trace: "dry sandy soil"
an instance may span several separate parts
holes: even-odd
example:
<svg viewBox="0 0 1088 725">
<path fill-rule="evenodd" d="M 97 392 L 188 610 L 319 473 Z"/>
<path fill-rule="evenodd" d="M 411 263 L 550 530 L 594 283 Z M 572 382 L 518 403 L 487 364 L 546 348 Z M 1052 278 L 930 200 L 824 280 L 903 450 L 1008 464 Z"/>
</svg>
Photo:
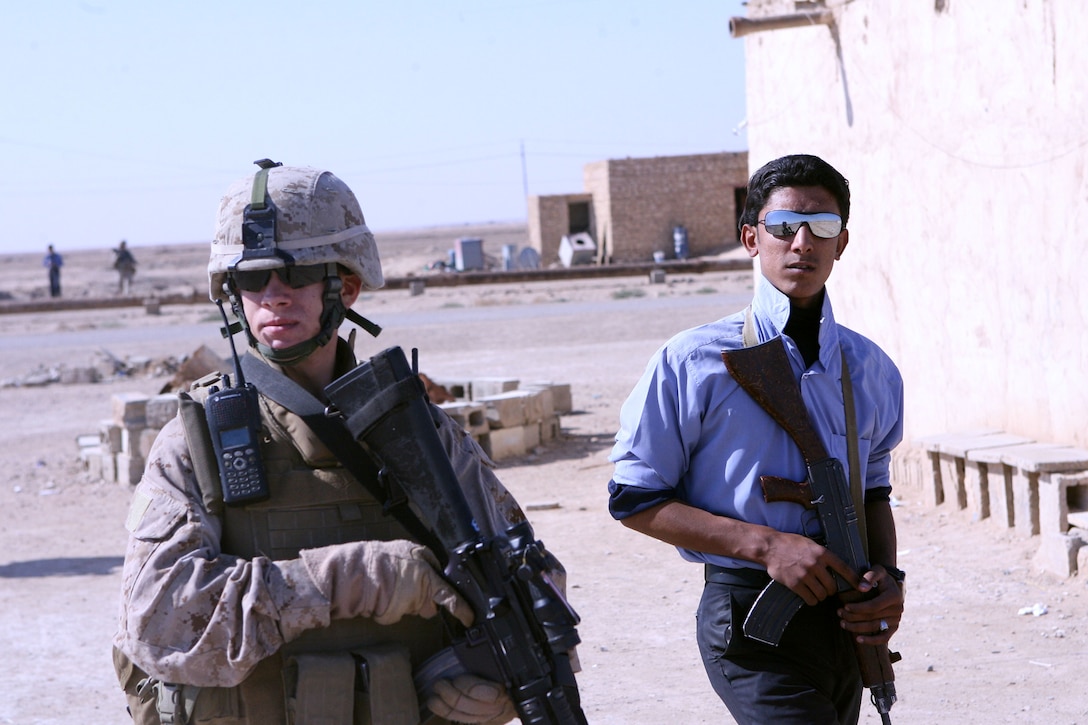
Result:
<svg viewBox="0 0 1088 725">
<path fill-rule="evenodd" d="M 708 685 L 696 652 L 693 616 L 701 585 L 701 569 L 682 561 L 670 547 L 628 531 L 606 514 L 607 456 L 622 401 L 656 347 L 679 330 L 742 308 L 751 292 L 750 274 L 722 272 L 691 276 L 670 275 L 667 284 L 650 284 L 645 277 L 508 285 L 430 288 L 414 298 L 406 289 L 368 294 L 356 308 L 386 327 L 380 342 L 360 339 L 357 351 L 366 356 L 390 345 L 420 348 L 421 369 L 433 377 L 501 376 L 570 383 L 575 411 L 562 419 L 562 439 L 521 459 L 501 462 L 499 475 L 529 509 L 537 534 L 568 566 L 571 602 L 582 616 L 579 683 L 590 723 L 690 724 L 732 721 Z M 163 373 L 106 379 L 96 383 L 0 387 L 0 470 L 7 471 L 0 492 L 0 723 L 74 723 L 112 725 L 126 722 L 123 697 L 115 684 L 109 657 L 125 537 L 122 525 L 130 490 L 91 479 L 78 460 L 76 436 L 96 433 L 115 392 L 156 393 L 168 379 Z M 919 490 L 896 489 L 901 566 L 909 572 L 906 616 L 894 643 L 904 656 L 896 671 L 900 700 L 891 713 L 895 723 L 1088 723 L 1088 696 L 1084 695 L 1086 581 L 1041 574 L 1032 560 L 1038 543 L 946 507 L 925 507 Z M 147 315 L 141 307 L 0 315 L 0 379 L 11 382 L 37 370 L 102 363 L 103 348 L 123 360 L 187 355 L 203 343 L 226 352 L 211 305 L 164 307 L 160 316 Z M 494 227 L 386 235 L 378 239 L 391 276 L 421 271 L 468 231 L 485 238 L 485 251 L 497 251 L 503 243 L 524 243 L 524 228 Z M 134 248 L 139 262 L 135 293 L 203 286 L 204 247 L 182 246 Z M 90 299 L 112 293 L 116 283 L 108 250 L 66 254 L 64 296 Z M 18 299 L 45 296 L 46 282 L 39 255 L 0 255 L 0 291 Z M 862 723 L 878 722 L 874 709 L 863 706 Z M 1038 603 L 1047 609 L 1040 617 L 1019 612 Z"/>
</svg>

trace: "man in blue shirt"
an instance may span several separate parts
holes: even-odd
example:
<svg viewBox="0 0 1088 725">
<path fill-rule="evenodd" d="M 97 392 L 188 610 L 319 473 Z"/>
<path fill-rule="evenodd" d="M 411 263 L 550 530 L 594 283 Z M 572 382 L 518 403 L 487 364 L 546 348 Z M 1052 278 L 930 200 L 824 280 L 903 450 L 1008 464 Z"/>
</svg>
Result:
<svg viewBox="0 0 1088 725">
<path fill-rule="evenodd" d="M 794 155 L 771 161 L 752 176 L 741 224 L 741 240 L 751 257 L 759 257 L 762 278 L 748 310 L 677 334 L 656 353 L 624 405 L 611 459 L 615 466 L 610 488 L 610 513 L 628 527 L 676 546 L 684 560 L 705 564 L 706 582 L 697 617 L 697 639 L 710 682 L 738 723 L 857 723 L 862 687 L 851 640 L 870 645 L 886 644 L 898 627 L 903 609 L 902 573 L 896 567 L 896 534 L 890 506 L 889 455 L 902 438 L 903 380 L 891 359 L 875 343 L 836 323 L 825 283 L 848 242 L 849 190 L 845 177 L 816 156 Z M 758 479 L 765 474 L 802 482 L 808 476 L 805 463 L 793 439 L 729 376 L 721 352 L 775 339 L 784 344 L 807 410 L 829 455 L 848 465 L 847 427 L 842 380 L 845 359 L 855 403 L 858 475 L 864 489 L 870 571 L 860 574 L 809 536 L 820 532 L 816 514 L 793 502 L 765 502 Z M 778 647 L 754 641 L 742 633 L 742 621 L 759 593 L 773 577 L 810 604 L 795 615 Z M 838 600 L 835 573 L 871 599 L 844 605 Z"/>
<path fill-rule="evenodd" d="M 48 276 L 50 287 L 50 297 L 61 297 L 60 269 L 63 264 L 63 260 L 61 255 L 55 251 L 53 245 L 48 245 L 47 252 L 43 259 L 43 266 L 48 269 Z"/>
</svg>

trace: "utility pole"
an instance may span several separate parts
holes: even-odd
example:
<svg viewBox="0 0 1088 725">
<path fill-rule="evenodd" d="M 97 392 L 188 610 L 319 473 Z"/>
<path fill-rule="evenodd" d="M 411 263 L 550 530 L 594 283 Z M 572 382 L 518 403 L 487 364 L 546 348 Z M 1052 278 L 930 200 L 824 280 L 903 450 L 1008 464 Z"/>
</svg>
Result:
<svg viewBox="0 0 1088 725">
<path fill-rule="evenodd" d="M 520 152 L 522 172 L 523 190 L 523 197 L 525 201 L 526 209 L 526 218 L 528 218 L 528 189 L 527 172 L 524 139 L 520 143 Z"/>
</svg>

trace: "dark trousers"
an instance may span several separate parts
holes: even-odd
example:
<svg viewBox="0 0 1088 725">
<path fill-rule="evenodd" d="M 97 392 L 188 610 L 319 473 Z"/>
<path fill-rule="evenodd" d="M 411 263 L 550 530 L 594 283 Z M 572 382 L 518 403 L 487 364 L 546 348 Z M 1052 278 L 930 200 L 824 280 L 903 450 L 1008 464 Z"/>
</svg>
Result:
<svg viewBox="0 0 1088 725">
<path fill-rule="evenodd" d="M 758 583 L 722 583 L 706 582 L 697 615 L 697 638 L 704 666 L 713 687 L 739 725 L 852 725 L 858 722 L 862 692 L 861 681 L 850 637 L 839 625 L 836 601 L 826 601 L 814 607 L 803 607 L 794 617 L 777 647 L 751 640 L 742 634 L 743 621 L 763 586 Z"/>
<path fill-rule="evenodd" d="M 53 267 L 49 269 L 50 297 L 58 297 L 61 295 L 60 274 L 60 268 Z"/>
</svg>

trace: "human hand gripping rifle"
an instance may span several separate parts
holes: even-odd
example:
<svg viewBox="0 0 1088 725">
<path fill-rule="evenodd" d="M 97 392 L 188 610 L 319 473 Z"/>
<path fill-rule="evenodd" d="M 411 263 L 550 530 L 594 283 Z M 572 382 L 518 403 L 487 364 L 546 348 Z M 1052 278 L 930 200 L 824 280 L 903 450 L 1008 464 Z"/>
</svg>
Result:
<svg viewBox="0 0 1088 725">
<path fill-rule="evenodd" d="M 515 705 L 521 722 L 527 725 L 586 725 L 568 652 L 580 641 L 575 627 L 580 619 L 547 575 L 548 563 L 554 560 L 535 536 L 529 522 L 521 522 L 500 535 L 482 536 L 436 429 L 422 382 L 407 361 L 402 349 L 394 346 L 365 362 L 325 388 L 329 399 L 345 418 L 347 428 L 375 459 L 383 474 L 403 491 L 418 516 L 434 534 L 434 541 L 426 541 L 444 565 L 444 575 L 473 608 L 475 621 L 451 646 L 461 667 L 471 673 L 505 685 Z"/>
<path fill-rule="evenodd" d="M 760 345 L 722 352 L 722 357 L 732 377 L 790 436 L 800 449 L 808 470 L 808 480 L 802 483 L 763 475 L 760 481 L 766 501 L 792 501 L 816 512 L 821 524 L 824 545 L 861 575 L 870 569 L 859 531 L 857 515 L 841 461 L 829 456 L 809 417 L 781 339 L 776 338 Z M 780 582 L 772 580 L 758 597 L 743 624 L 744 635 L 765 643 L 777 646 L 791 618 L 804 604 L 802 598 Z M 862 645 L 853 641 L 864 687 L 870 688 L 872 702 L 886 725 L 890 722 L 889 712 L 896 699 L 892 666 L 893 658 L 886 645 Z M 860 593 L 836 573 L 840 599 L 845 602 L 858 601 L 873 595 Z"/>
</svg>

